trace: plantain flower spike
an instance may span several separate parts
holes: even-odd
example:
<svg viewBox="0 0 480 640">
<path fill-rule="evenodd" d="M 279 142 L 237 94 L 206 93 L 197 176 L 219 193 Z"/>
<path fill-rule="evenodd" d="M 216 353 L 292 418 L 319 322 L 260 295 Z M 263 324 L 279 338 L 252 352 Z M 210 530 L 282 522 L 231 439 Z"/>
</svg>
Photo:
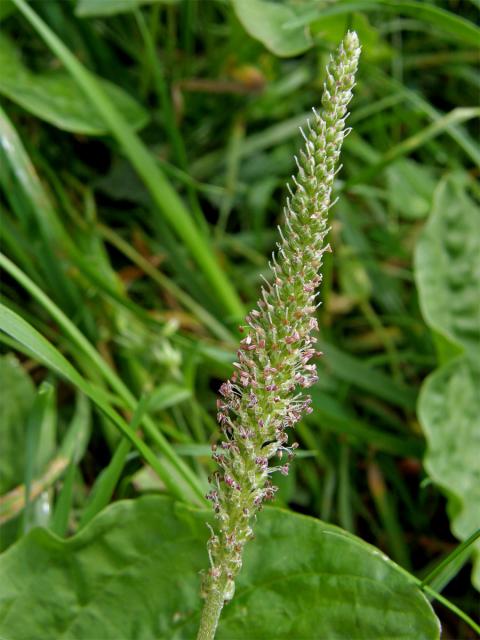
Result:
<svg viewBox="0 0 480 640">
<path fill-rule="evenodd" d="M 277 489 L 270 479 L 274 471 L 286 475 L 297 443 L 288 444 L 288 430 L 296 425 L 303 413 L 311 413 L 311 398 L 302 392 L 317 382 L 316 367 L 312 359 L 321 354 L 315 350 L 316 338 L 311 334 L 318 329 L 315 315 L 323 254 L 331 248 L 325 241 L 328 231 L 328 210 L 332 206 L 331 195 L 342 143 L 349 131 L 345 126 L 348 105 L 351 100 L 360 51 L 359 41 L 355 32 L 348 32 L 328 65 L 320 114 L 316 110 L 306 132 L 301 131 L 305 142 L 296 161 L 298 172 L 288 187 L 289 193 L 284 210 L 284 229 L 279 229 L 281 240 L 270 264 L 272 278 L 262 288 L 258 306 L 247 315 L 233 376 L 220 386 L 217 418 L 225 439 L 213 448 L 213 457 L 219 468 L 211 478 L 212 488 L 207 497 L 213 504 L 217 525 L 208 543 L 210 569 L 204 577 L 202 592 L 206 599 L 198 639 L 213 638 L 223 604 L 233 598 L 236 577 L 241 568 L 244 544 L 253 537 L 252 521 L 264 502 L 273 499 Z"/>
</svg>

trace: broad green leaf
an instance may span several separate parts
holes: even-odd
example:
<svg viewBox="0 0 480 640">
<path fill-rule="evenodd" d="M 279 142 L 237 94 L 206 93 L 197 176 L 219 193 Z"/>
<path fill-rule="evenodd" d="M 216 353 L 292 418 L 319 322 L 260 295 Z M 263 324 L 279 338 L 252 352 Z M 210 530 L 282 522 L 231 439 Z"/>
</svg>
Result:
<svg viewBox="0 0 480 640">
<path fill-rule="evenodd" d="M 428 377 L 421 390 L 418 408 L 419 418 L 428 443 L 425 465 L 431 479 L 444 491 L 448 498 L 448 509 L 453 533 L 461 540 L 468 538 L 480 525 L 480 467 L 478 453 L 480 449 L 480 371 L 467 357 L 461 356 L 438 369 Z M 480 543 L 476 542 L 476 560 L 473 578 L 474 584 L 480 590 Z"/>
<path fill-rule="evenodd" d="M 65 72 L 60 70 L 38 73 L 31 72 L 22 62 L 20 54 L 14 44 L 3 34 L 0 38 L 0 94 L 4 95 L 34 115 L 63 130 L 90 135 L 101 135 L 109 132 L 109 127 L 75 81 Z M 148 120 L 148 114 L 135 100 L 118 87 L 106 80 L 98 79 L 108 96 L 134 129 L 141 129 Z"/>
<path fill-rule="evenodd" d="M 284 25 L 296 17 L 294 10 L 288 3 L 276 3 L 263 0 L 231 0 L 234 10 L 238 18 L 249 35 L 258 40 L 266 47 L 275 54 L 282 57 L 294 56 L 304 52 L 311 47 L 312 42 L 304 26 L 297 29 L 284 30 Z"/>
<path fill-rule="evenodd" d="M 367 15 L 360 13 L 350 13 L 327 15 L 309 25 L 312 37 L 316 41 L 320 40 L 322 44 L 329 43 L 334 47 L 344 36 L 345 32 L 349 29 L 356 32 L 362 45 L 362 58 L 364 64 L 366 60 L 376 61 L 384 60 L 392 55 L 391 47 L 381 38 L 379 30 L 370 23 Z M 290 25 L 284 25 L 283 29 L 289 31 Z"/>
<path fill-rule="evenodd" d="M 207 514 L 156 496 L 149 496 L 133 501 L 118 502 L 101 513 L 78 535 L 65 542 L 43 529 L 34 530 L 0 558 L 0 635 L 8 639 L 38 637 L 39 629 L 45 637 L 81 640 L 117 640 L 126 638 L 178 640 L 195 637 L 201 605 L 199 594 L 199 572 L 208 563 L 205 543 L 208 533 L 205 524 Z M 439 638 L 439 624 L 429 604 L 411 577 L 373 547 L 333 526 L 282 510 L 268 508 L 258 520 L 256 540 L 248 545 L 234 600 L 224 609 L 217 635 L 218 640 L 317 638 L 371 640 L 387 639 L 432 640 Z"/>
<path fill-rule="evenodd" d="M 341 246 L 338 252 L 338 260 L 339 280 L 341 289 L 344 294 L 355 303 L 367 300 L 371 297 L 372 289 L 372 284 L 363 262 L 353 248 L 349 246 Z"/>
<path fill-rule="evenodd" d="M 313 22 L 329 16 L 350 13 L 355 11 L 368 12 L 387 11 L 411 16 L 418 20 L 422 20 L 444 32 L 448 36 L 463 43 L 478 46 L 478 40 L 480 36 L 480 30 L 474 23 L 447 10 L 419 0 L 344 0 L 329 6 L 320 5 L 316 2 L 306 6 L 304 12 L 295 19 L 284 25 L 286 29 L 296 30 Z"/>
<path fill-rule="evenodd" d="M 25 441 L 25 426 L 27 417 L 35 397 L 35 389 L 31 379 L 14 356 L 10 354 L 0 357 L 0 443 L 0 495 L 5 493 L 23 480 Z"/>
<path fill-rule="evenodd" d="M 385 170 L 388 188 L 388 197 L 390 205 L 404 220 L 424 219 L 430 212 L 435 188 L 435 181 L 432 175 L 432 171 L 426 166 L 407 158 L 401 158 Z"/>
<path fill-rule="evenodd" d="M 431 478 L 446 493 L 452 530 L 459 539 L 466 539 L 480 524 L 478 505 L 480 501 L 480 466 L 477 461 L 480 441 L 480 376 L 476 359 L 480 342 L 480 239 L 478 235 L 480 211 L 465 193 L 465 179 L 460 175 L 452 175 L 440 182 L 435 194 L 432 212 L 417 245 L 415 255 L 415 273 L 423 316 L 432 329 L 437 342 L 440 346 L 439 357 L 445 364 L 429 376 L 422 387 L 418 405 L 419 418 L 428 443 L 425 466 Z M 478 553 L 473 579 L 475 585 L 480 589 L 480 564 Z M 464 350 L 464 355 L 453 359 L 456 345 Z"/>
<path fill-rule="evenodd" d="M 423 317 L 430 326 L 453 342 L 463 347 L 471 354 L 477 353 L 480 342 L 480 237 L 478 231 L 480 227 L 480 210 L 466 194 L 462 176 L 452 175 L 441 182 L 436 190 L 432 212 L 417 245 L 415 253 L 415 274 Z"/>
</svg>

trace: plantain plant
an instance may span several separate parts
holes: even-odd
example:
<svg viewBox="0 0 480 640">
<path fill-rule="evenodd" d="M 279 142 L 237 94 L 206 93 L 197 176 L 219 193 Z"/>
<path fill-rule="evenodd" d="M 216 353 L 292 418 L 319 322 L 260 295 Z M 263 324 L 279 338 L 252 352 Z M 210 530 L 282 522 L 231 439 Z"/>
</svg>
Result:
<svg viewBox="0 0 480 640">
<path fill-rule="evenodd" d="M 287 476 L 296 443 L 288 445 L 288 432 L 301 418 L 302 414 L 311 412 L 311 398 L 296 391 L 311 387 L 318 380 L 313 359 L 320 354 L 315 348 L 316 338 L 311 334 L 317 327 L 316 312 L 323 254 L 331 248 L 326 242 L 332 190 L 343 140 L 349 131 L 345 126 L 348 105 L 351 99 L 360 52 L 358 37 L 355 32 L 348 32 L 329 65 L 323 94 L 321 114 L 315 111 L 304 137 L 305 145 L 296 161 L 299 171 L 289 187 L 290 196 L 284 209 L 284 227 L 276 256 L 272 256 L 271 281 L 265 284 L 257 307 L 246 316 L 245 336 L 241 341 L 234 373 L 220 388 L 217 419 L 225 437 L 220 446 L 213 445 L 213 458 L 222 470 L 213 473 L 213 487 L 209 494 L 218 523 L 217 531 L 212 533 L 208 546 L 211 566 L 205 578 L 203 589 L 205 601 L 198 638 L 204 640 L 213 639 L 223 604 L 232 599 L 235 591 L 235 579 L 241 568 L 244 544 L 253 537 L 252 523 L 264 502 L 273 499 L 277 489 L 269 478 L 277 471 Z"/>
<path fill-rule="evenodd" d="M 296 0 L 231 0 L 220 2 L 118 0 L 11 0 L 0 4 L 0 175 L 2 230 L 0 324 L 0 636 L 7 640 L 61 638 L 66 640 L 221 639 L 439 640 L 441 615 L 446 637 L 464 637 L 479 629 L 466 571 L 456 578 L 455 591 L 442 592 L 470 559 L 475 560 L 472 585 L 480 585 L 477 461 L 478 387 L 478 246 L 475 172 L 480 156 L 470 132 L 480 109 L 470 104 L 477 84 L 473 72 L 479 32 L 467 3 L 455 13 L 437 3 L 346 2 L 302 7 Z M 362 74 L 341 183 L 342 204 L 330 231 L 328 217 L 360 51 L 356 31 L 362 39 Z M 268 215 L 278 215 L 277 193 L 293 164 L 290 145 L 301 124 L 304 142 L 289 189 L 279 241 L 268 272 L 264 256 L 273 241 Z M 328 67 L 320 110 L 304 112 L 318 99 L 318 69 L 345 33 Z M 256 294 L 260 273 L 267 275 L 257 306 L 246 316 L 238 352 L 235 326 Z M 415 248 L 415 289 L 408 260 Z M 416 406 L 421 380 L 437 363 L 437 370 L 425 380 Z M 446 532 L 447 515 L 459 544 Z M 212 416 L 218 385 L 218 422 Z"/>
</svg>

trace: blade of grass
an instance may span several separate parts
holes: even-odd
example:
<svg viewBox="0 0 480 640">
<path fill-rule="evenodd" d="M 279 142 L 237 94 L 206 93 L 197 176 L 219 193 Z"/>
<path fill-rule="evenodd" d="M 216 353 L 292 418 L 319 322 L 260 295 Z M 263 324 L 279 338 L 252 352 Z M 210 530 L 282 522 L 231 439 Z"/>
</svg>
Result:
<svg viewBox="0 0 480 640">
<path fill-rule="evenodd" d="M 5 256 L 0 253 L 0 265 L 40 303 L 57 322 L 64 332 L 88 358 L 95 368 L 110 385 L 115 392 L 121 397 L 129 409 L 134 410 L 138 403 L 133 395 L 114 371 L 110 368 L 102 357 L 85 337 L 55 304 L 17 267 Z M 203 488 L 195 475 L 185 463 L 180 459 L 164 436 L 158 431 L 155 424 L 146 414 L 143 421 L 146 431 L 164 455 L 176 469 L 180 475 L 184 476 L 186 483 L 190 485 L 195 495 L 203 502 Z M 172 481 L 164 483 L 171 488 Z"/>
<path fill-rule="evenodd" d="M 480 29 L 473 23 L 444 9 L 421 1 L 409 0 L 347 0 L 330 7 L 307 10 L 304 15 L 300 15 L 283 26 L 287 29 L 296 29 L 328 16 L 346 14 L 356 11 L 361 11 L 367 13 L 373 11 L 393 11 L 400 14 L 411 15 L 416 19 L 421 19 L 440 29 L 453 38 L 463 43 L 468 43 L 478 47 L 480 35 Z"/>
<path fill-rule="evenodd" d="M 71 74 L 103 118 L 135 169 L 146 185 L 155 203 L 165 218 L 186 245 L 218 297 L 220 302 L 228 314 L 237 319 L 243 316 L 243 306 L 231 284 L 221 269 L 209 244 L 193 223 L 182 201 L 166 179 L 147 148 L 111 102 L 90 72 L 83 66 L 50 28 L 24 0 L 13 0 L 16 6 L 30 23 Z"/>
<path fill-rule="evenodd" d="M 416 92 L 402 85 L 375 68 L 370 67 L 367 74 L 384 85 L 388 85 L 398 93 L 383 98 L 352 115 L 352 124 L 356 124 L 405 100 L 421 110 L 435 123 L 445 116 L 436 110 Z M 238 158 L 243 159 L 277 145 L 297 135 L 300 127 L 305 126 L 312 113 L 307 112 L 275 124 L 265 130 L 246 137 L 238 151 Z M 225 161 L 225 153 L 223 149 L 213 151 L 193 162 L 191 166 L 192 174 L 198 179 L 205 179 L 219 170 Z M 477 147 L 459 126 L 459 122 L 453 121 L 444 122 L 444 131 L 459 144 L 475 164 L 480 165 L 480 154 Z M 348 146 L 352 145 L 352 135 L 345 141 Z M 372 149 L 372 154 L 377 157 L 376 153 Z"/>
<path fill-rule="evenodd" d="M 325 354 L 325 366 L 341 379 L 348 382 L 398 406 L 411 410 L 415 410 L 416 394 L 414 389 L 402 384 L 397 383 L 382 373 L 364 364 L 358 359 L 344 352 L 331 344 L 320 340 L 320 348 Z"/>
<path fill-rule="evenodd" d="M 68 528 L 68 524 L 73 502 L 74 484 L 76 477 L 76 471 L 87 446 L 91 430 L 91 418 L 90 403 L 84 394 L 78 393 L 75 407 L 75 411 L 60 448 L 60 452 L 69 458 L 70 462 L 63 480 L 63 485 L 56 502 L 54 511 L 50 525 L 52 531 L 62 537 L 66 535 Z"/>
<path fill-rule="evenodd" d="M 322 431 L 335 433 L 346 437 L 351 441 L 360 441 L 362 449 L 365 443 L 377 450 L 382 451 L 398 456 L 421 459 L 424 452 L 424 445 L 420 439 L 403 435 L 395 435 L 370 426 L 356 419 L 342 416 L 327 408 L 324 404 L 325 394 L 312 394 L 315 413 L 319 419 L 319 426 Z M 332 400 L 327 396 L 327 401 Z"/>
<path fill-rule="evenodd" d="M 184 291 L 139 253 L 115 231 L 103 225 L 99 224 L 97 227 L 103 237 L 139 267 L 155 282 L 163 289 L 175 297 L 182 305 L 193 313 L 197 319 L 217 337 L 222 340 L 229 342 L 233 342 L 233 336 L 216 318 Z"/>
<path fill-rule="evenodd" d="M 84 527 L 87 523 L 109 503 L 117 485 L 131 449 L 131 444 L 127 439 L 123 438 L 118 445 L 109 464 L 98 477 L 92 489 L 90 498 L 85 507 L 79 525 L 79 529 Z M 191 394 L 189 390 L 166 383 L 150 394 L 143 395 L 137 406 L 130 422 L 131 429 L 136 430 L 143 418 L 146 411 L 154 406 L 156 411 L 165 409 L 183 400 Z"/>
<path fill-rule="evenodd" d="M 143 14 L 140 10 L 136 9 L 134 15 L 145 46 L 145 57 L 153 76 L 154 86 L 156 92 L 162 109 L 162 113 L 165 120 L 165 128 L 173 148 L 178 163 L 183 171 L 188 173 L 188 165 L 187 156 L 184 143 L 177 124 L 172 106 L 172 102 L 169 96 L 167 87 L 157 54 L 155 42 Z M 208 234 L 208 226 L 201 210 L 198 200 L 196 192 L 192 185 L 187 183 L 187 190 L 190 206 L 195 216 L 195 219 L 204 234 Z"/>
<path fill-rule="evenodd" d="M 477 529 L 474 533 L 461 543 L 436 566 L 421 582 L 421 588 L 422 588 L 431 583 L 437 578 L 453 563 L 468 550 L 475 541 L 480 538 L 480 529 Z"/>
<path fill-rule="evenodd" d="M 472 629 L 478 634 L 480 634 L 480 625 L 478 624 L 466 613 L 449 600 L 435 591 L 435 590 L 430 587 L 426 585 L 423 587 L 423 591 L 433 599 L 436 600 L 459 617 Z M 420 580 L 417 585 L 421 586 Z"/>
<path fill-rule="evenodd" d="M 236 117 L 226 151 L 226 165 L 225 188 L 225 193 L 221 204 L 219 218 L 216 226 L 215 233 L 216 237 L 220 238 L 225 234 L 229 217 L 234 204 L 236 189 L 236 185 L 238 181 L 239 163 L 239 151 L 245 135 L 245 126 L 243 116 L 241 115 Z"/>
<path fill-rule="evenodd" d="M 24 476 L 25 496 L 25 504 L 23 518 L 23 530 L 25 534 L 32 525 L 32 508 L 31 491 L 32 483 L 37 471 L 38 465 L 38 454 L 42 437 L 46 427 L 48 431 L 48 423 L 52 417 L 56 420 L 56 413 L 52 416 L 54 410 L 54 387 L 45 381 L 40 387 L 38 391 L 31 411 L 27 422 L 26 433 L 25 460 Z"/>
<path fill-rule="evenodd" d="M 19 137 L 5 114 L 0 118 L 0 128 L 8 162 L 18 176 L 24 192 L 39 220 L 41 227 L 45 227 L 46 246 L 62 247 L 64 251 L 72 262 L 93 285 L 117 303 L 127 308 L 148 323 L 157 322 L 139 306 L 127 298 L 122 289 L 113 282 L 99 275 L 96 261 L 92 266 L 92 259 L 86 258 L 80 248 L 72 242 L 62 225 L 49 196 L 42 184 L 29 158 Z M 215 328 L 216 334 L 222 336 L 224 340 L 230 335 L 225 327 L 219 322 L 200 305 L 172 283 L 168 290 L 179 292 L 185 305 L 196 311 L 196 315 Z M 160 274 L 156 276 L 156 280 L 161 280 L 167 289 L 169 280 Z M 84 307 L 79 298 L 73 308 L 82 310 Z M 126 251 L 131 255 L 127 243 L 123 243 L 121 250 Z M 57 292 L 57 284 L 55 280 L 51 284 L 51 290 Z M 105 269 L 110 270 L 110 265 L 105 265 Z M 97 259 L 105 259 L 100 254 Z M 144 258 L 142 264 L 149 263 Z M 88 335 L 93 335 L 92 331 L 88 331 Z M 61 269 L 59 275 L 64 275 Z"/>
<path fill-rule="evenodd" d="M 349 446 L 345 443 L 340 444 L 339 460 L 338 496 L 337 494 L 339 522 L 344 529 L 353 533 L 355 529 L 353 511 L 351 501 L 351 486 L 349 474 L 350 464 L 350 451 Z"/>
<path fill-rule="evenodd" d="M 393 559 L 407 570 L 411 570 L 411 564 L 407 545 L 405 540 L 403 531 L 398 520 L 396 505 L 394 499 L 394 494 L 388 492 L 384 479 L 383 474 L 378 464 L 373 460 L 368 463 L 367 472 L 368 485 L 372 496 L 380 519 L 387 536 L 389 549 Z"/>
<path fill-rule="evenodd" d="M 42 184 L 24 148 L 13 127 L 6 127 L 7 118 L 3 122 L 4 145 L 6 145 L 8 161 L 14 170 L 21 178 L 21 184 L 26 196 L 30 201 L 33 209 L 49 230 L 46 245 L 50 243 L 56 247 L 62 247 L 63 254 L 58 262 L 64 261 L 66 255 L 86 278 L 100 291 L 104 293 L 113 301 L 128 309 L 147 323 L 157 324 L 157 320 L 153 318 L 141 307 L 127 297 L 116 277 L 99 243 L 95 241 L 94 234 L 89 235 L 92 241 L 82 252 L 82 245 L 78 246 L 72 242 L 62 225 L 49 196 Z M 53 292 L 57 291 L 55 279 L 49 286 Z M 76 310 L 84 308 L 79 298 L 75 306 Z M 95 252 L 95 257 L 92 261 L 92 252 Z M 92 331 L 88 331 L 88 336 L 93 335 Z M 38 276 L 31 278 L 38 281 Z M 106 278 L 107 273 L 110 277 Z"/>
<path fill-rule="evenodd" d="M 112 458 L 109 464 L 100 474 L 95 482 L 91 492 L 90 497 L 84 509 L 79 525 L 79 529 L 83 528 L 87 523 L 109 503 L 122 472 L 128 455 L 131 449 L 131 443 L 128 439 L 123 438 L 118 445 Z M 130 428 L 135 432 L 147 408 L 149 397 L 148 395 L 143 395 L 137 406 L 130 422 Z"/>
<path fill-rule="evenodd" d="M 68 521 L 73 498 L 73 491 L 77 468 L 77 464 L 72 460 L 67 468 L 65 476 L 63 480 L 63 485 L 55 506 L 55 508 L 50 525 L 51 531 L 59 536 L 64 537 L 68 529 Z"/>
<path fill-rule="evenodd" d="M 17 133 L 4 110 L 0 107 L 0 165 L 5 167 L 10 166 L 12 171 L 26 198 L 31 207 L 33 215 L 29 215 L 27 203 L 22 202 L 20 207 L 23 217 L 23 226 L 30 230 L 34 225 L 38 225 L 39 234 L 42 238 L 41 255 L 42 259 L 40 263 L 43 279 L 49 283 L 56 297 L 71 314 L 79 314 L 82 326 L 87 329 L 89 335 L 94 335 L 92 320 L 88 315 L 79 292 L 70 279 L 66 276 L 63 256 L 59 257 L 59 247 L 69 246 L 69 239 L 59 221 L 48 197 Z M 7 194 L 15 192 L 15 183 L 5 181 L 4 171 L 0 171 L 0 178 Z"/>
<path fill-rule="evenodd" d="M 43 288 L 47 287 L 44 277 L 39 272 L 38 266 L 36 266 L 32 257 L 30 248 L 28 244 L 15 223 L 0 205 L 1 231 L 1 237 L 5 247 L 9 255 L 13 256 L 14 260 L 21 265 L 24 271 Z"/>
<path fill-rule="evenodd" d="M 435 122 L 444 115 L 433 106 L 416 91 L 398 82 L 393 78 L 384 73 L 377 67 L 371 67 L 368 70 L 368 76 L 374 83 L 378 85 L 382 93 L 390 89 L 400 93 L 404 98 L 408 102 L 416 109 L 418 109 L 427 115 L 429 119 Z M 459 145 L 475 164 L 478 167 L 480 167 L 480 150 L 476 141 L 472 139 L 461 125 L 457 124 L 454 125 L 450 124 L 445 129 L 445 133 L 451 137 Z M 448 51 L 449 55 L 453 52 Z"/>
<path fill-rule="evenodd" d="M 449 127 L 476 118 L 480 116 L 480 108 L 474 107 L 469 108 L 463 107 L 457 107 L 420 131 L 411 136 L 392 148 L 382 156 L 379 161 L 359 172 L 344 184 L 344 188 L 348 188 L 359 183 L 368 182 L 377 175 L 388 165 L 398 158 L 409 154 L 430 140 L 445 132 Z"/>
<path fill-rule="evenodd" d="M 307 112 L 275 124 L 260 133 L 253 134 L 244 139 L 238 151 L 238 158 L 239 160 L 276 145 L 299 134 L 299 127 L 305 126 L 309 117 L 311 117 L 311 113 Z M 223 149 L 218 151 L 212 151 L 191 164 L 191 170 L 193 175 L 198 179 L 202 179 L 213 174 L 225 160 L 225 153 Z"/>
<path fill-rule="evenodd" d="M 3 305 L 0 305 L 0 329 L 25 345 L 45 365 L 68 380 L 90 398 L 115 425 L 132 443 L 143 457 L 153 468 L 171 492 L 181 499 L 192 500 L 192 496 L 197 503 L 204 504 L 203 489 L 196 477 L 177 455 L 163 436 L 153 427 L 156 436 L 155 441 L 163 444 L 162 452 L 192 491 L 191 495 L 186 495 L 180 491 L 174 477 L 167 474 L 150 447 L 133 432 L 130 427 L 87 380 L 82 377 L 57 349 L 21 317 Z M 133 398 L 129 396 L 130 404 Z"/>
<path fill-rule="evenodd" d="M 396 383 L 403 384 L 404 381 L 400 365 L 400 357 L 398 353 L 394 342 L 386 330 L 381 319 L 371 304 L 369 300 L 360 300 L 359 305 L 363 314 L 373 329 L 381 339 L 385 348 L 386 356 L 389 363 L 393 379 Z"/>
</svg>

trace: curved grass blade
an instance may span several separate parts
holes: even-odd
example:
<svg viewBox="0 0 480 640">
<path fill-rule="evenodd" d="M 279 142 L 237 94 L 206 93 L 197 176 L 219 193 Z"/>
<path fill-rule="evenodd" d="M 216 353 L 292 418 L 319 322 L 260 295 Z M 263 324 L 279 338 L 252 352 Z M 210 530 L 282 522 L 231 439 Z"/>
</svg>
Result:
<svg viewBox="0 0 480 640">
<path fill-rule="evenodd" d="M 388 11 L 412 16 L 416 19 L 424 20 L 460 42 L 478 46 L 480 35 L 480 29 L 473 23 L 444 9 L 421 1 L 409 0 L 348 0 L 323 9 L 317 8 L 308 11 L 282 26 L 287 30 L 295 30 L 332 15 L 348 14 L 354 11 L 361 11 L 366 13 L 374 11 Z"/>
<path fill-rule="evenodd" d="M 79 524 L 79 528 L 83 527 L 110 502 L 112 496 L 116 485 L 124 468 L 126 460 L 131 448 L 131 443 L 125 438 L 120 441 L 108 466 L 99 475 L 91 491 L 89 500 L 84 510 Z M 135 430 L 138 426 L 147 407 L 149 397 L 144 395 L 140 400 L 130 422 L 131 428 Z"/>
<path fill-rule="evenodd" d="M 80 314 L 82 326 L 88 328 L 90 335 L 93 319 L 88 316 L 79 291 L 67 276 L 58 255 L 58 247 L 69 247 L 70 241 L 63 228 L 18 135 L 7 115 L 0 105 L 0 164 L 3 170 L 0 174 L 0 181 L 6 194 L 13 192 L 14 188 L 6 174 L 9 166 L 25 197 L 25 206 L 21 206 L 17 214 L 21 221 L 21 226 L 29 231 L 28 238 L 32 236 L 32 229 L 37 230 L 42 240 L 41 257 L 38 261 L 41 280 L 48 282 L 56 298 L 70 314 Z M 4 225 L 7 233 L 9 225 Z M 15 233 L 11 239 L 15 240 Z"/>
<path fill-rule="evenodd" d="M 416 110 L 423 112 L 432 122 L 436 122 L 445 115 L 434 107 L 418 92 L 411 88 L 404 85 L 380 70 L 378 67 L 371 66 L 368 70 L 368 77 L 376 84 L 382 92 L 394 90 L 399 95 Z M 445 127 L 445 134 L 449 135 L 463 150 L 477 167 L 480 167 L 480 150 L 477 143 L 460 124 L 450 124 Z M 352 116 L 352 122 L 355 120 Z"/>
<path fill-rule="evenodd" d="M 39 302 L 58 323 L 64 332 L 88 359 L 102 377 L 109 383 L 112 388 L 122 399 L 130 410 L 134 410 L 137 405 L 137 400 L 122 381 L 107 364 L 87 339 L 46 294 L 45 294 L 17 267 L 7 257 L 0 253 L 0 265 Z M 179 457 L 165 438 L 158 430 L 154 422 L 145 414 L 143 422 L 146 431 L 164 455 L 192 489 L 199 502 L 203 503 L 204 491 L 197 477 Z M 101 401 L 105 402 L 103 396 Z M 15 334 L 14 338 L 19 339 Z"/>
<path fill-rule="evenodd" d="M 46 467 L 55 450 L 55 435 L 57 423 L 57 418 L 55 398 L 55 389 L 50 383 L 45 381 L 40 386 L 28 418 L 26 429 L 25 452 L 24 482 L 25 486 L 25 505 L 23 517 L 23 529 L 24 533 L 38 523 L 34 514 L 33 503 L 31 496 L 31 489 L 34 477 Z"/>
<path fill-rule="evenodd" d="M 148 464 L 153 468 L 168 488 L 173 494 L 178 496 L 179 492 L 177 484 L 174 477 L 166 473 L 155 454 L 145 442 L 139 438 L 135 432 L 113 408 L 107 403 L 102 395 L 98 393 L 95 387 L 82 377 L 78 372 L 64 357 L 57 349 L 20 316 L 0 303 L 0 329 L 28 347 L 44 365 L 66 379 L 91 399 L 104 414 L 110 419 L 126 438 L 128 438 Z M 196 491 L 186 498 L 190 500 L 197 498 L 195 502 L 200 502 Z M 180 495 L 180 499 L 185 499 L 186 495 Z M 177 458 L 175 452 L 173 457 Z"/>
<path fill-rule="evenodd" d="M 218 338 L 227 342 L 233 342 L 233 337 L 226 327 L 222 324 L 200 304 L 196 302 L 193 298 L 159 270 L 118 234 L 107 226 L 99 224 L 97 227 L 100 233 L 108 242 L 122 253 L 141 269 L 147 275 L 163 289 L 173 296 L 187 309 L 207 328 Z"/>
<path fill-rule="evenodd" d="M 476 107 L 457 107 L 420 131 L 411 136 L 392 148 L 386 153 L 376 162 L 362 171 L 346 182 L 345 187 L 348 188 L 354 185 L 369 181 L 376 176 L 388 165 L 398 158 L 409 154 L 430 140 L 446 132 L 455 125 L 462 123 L 480 116 L 480 108 Z"/>
<path fill-rule="evenodd" d="M 227 313 L 236 319 L 243 315 L 243 307 L 234 289 L 220 267 L 209 244 L 194 224 L 182 201 L 163 174 L 145 145 L 121 115 L 90 72 L 84 67 L 51 29 L 24 0 L 13 0 L 16 6 L 49 47 L 59 58 L 98 111 L 123 149 L 124 152 L 146 185 L 155 203 L 163 216 L 188 248 Z"/>
</svg>

